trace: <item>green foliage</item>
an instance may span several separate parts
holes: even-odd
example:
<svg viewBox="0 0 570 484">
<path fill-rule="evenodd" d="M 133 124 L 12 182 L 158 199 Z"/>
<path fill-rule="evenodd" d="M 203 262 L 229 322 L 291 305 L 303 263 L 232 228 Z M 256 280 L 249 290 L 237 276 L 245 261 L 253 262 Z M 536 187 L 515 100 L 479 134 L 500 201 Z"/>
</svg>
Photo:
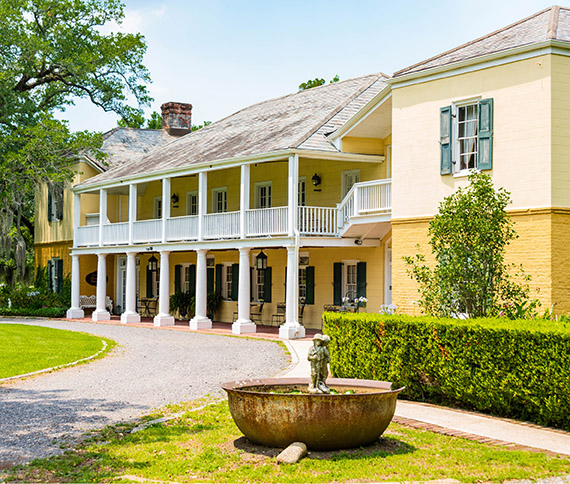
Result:
<svg viewBox="0 0 570 484">
<path fill-rule="evenodd" d="M 335 376 L 392 381 L 396 387 L 405 386 L 404 398 L 460 406 L 506 417 L 532 421 L 544 425 L 554 426 L 570 430 L 570 361 L 562 355 L 570 354 L 570 325 L 563 322 L 539 320 L 522 320 L 512 321 L 502 318 L 483 318 L 469 321 L 453 319 L 396 315 L 325 313 L 323 317 L 325 333 L 331 336 L 331 370 Z"/>
<path fill-rule="evenodd" d="M 157 112 L 153 111 L 147 121 L 146 128 L 149 129 L 161 129 L 162 127 L 162 119 L 161 115 Z"/>
<path fill-rule="evenodd" d="M 150 116 L 148 120 L 146 120 L 146 127 L 145 124 L 145 119 L 143 114 L 139 112 L 132 112 L 128 118 L 122 118 L 116 123 L 120 127 L 139 128 L 143 128 L 143 126 L 147 129 L 162 129 L 162 120 L 161 116 L 157 111 L 153 111 Z"/>
<path fill-rule="evenodd" d="M 204 121 L 204 123 L 199 125 L 192 125 L 191 128 L 191 132 L 196 131 L 212 124 L 212 122 L 210 121 Z"/>
<path fill-rule="evenodd" d="M 176 292 L 170 296 L 170 311 L 173 313 L 177 312 L 181 318 L 189 318 L 193 317 L 195 310 L 195 298 L 186 292 Z"/>
<path fill-rule="evenodd" d="M 419 283 L 420 305 L 426 313 L 435 316 L 456 317 L 462 314 L 472 317 L 496 316 L 507 305 L 527 306 L 529 290 L 525 282 L 530 279 L 519 266 L 505 264 L 504 257 L 507 245 L 518 236 L 513 228 L 514 224 L 506 212 L 506 208 L 510 201 L 510 194 L 502 188 L 495 190 L 489 175 L 473 172 L 469 177 L 470 185 L 465 189 L 460 189 L 440 203 L 439 212 L 429 224 L 430 244 L 437 263 L 433 269 L 427 265 L 425 256 L 419 253 L 412 257 L 404 257 L 409 275 Z M 516 318 L 522 314 L 516 312 L 511 314 Z"/>
<path fill-rule="evenodd" d="M 212 319 L 214 318 L 214 314 L 219 308 L 221 304 L 222 298 L 220 291 L 214 291 L 207 294 L 207 306 L 208 316 Z"/>
<path fill-rule="evenodd" d="M 298 86 L 299 90 L 304 90 L 311 89 L 311 88 L 323 85 L 326 83 L 325 79 L 321 78 L 316 78 L 303 83 L 302 83 Z M 340 81 L 339 75 L 335 75 L 333 79 L 328 82 L 331 83 L 335 83 Z"/>
<path fill-rule="evenodd" d="M 16 307 L 0 307 L 0 315 L 7 316 L 24 316 L 35 317 L 58 318 L 62 318 L 66 316 L 67 307 L 42 307 L 38 308 Z"/>
<path fill-rule="evenodd" d="M 21 281 L 25 275 L 26 245 L 30 243 L 21 225 L 33 232 L 34 192 L 38 185 L 47 182 L 69 182 L 74 174 L 68 169 L 85 149 L 101 160 L 103 155 L 99 150 L 102 142 L 101 136 L 85 132 L 71 133 L 66 123 L 55 118 L 54 113 L 74 103 L 74 99 L 85 98 L 106 111 L 114 111 L 127 120 L 141 111 L 127 105 L 127 96 L 131 95 L 142 106 L 150 101 L 146 88 L 150 76 L 141 61 L 147 47 L 141 34 L 104 33 L 102 27 L 122 20 L 124 7 L 119 0 L 22 0 L 0 2 L 0 137 L 0 259 L 12 259 L 16 261 L 15 271 Z M 6 280 L 14 271 L 0 274 Z"/>
</svg>

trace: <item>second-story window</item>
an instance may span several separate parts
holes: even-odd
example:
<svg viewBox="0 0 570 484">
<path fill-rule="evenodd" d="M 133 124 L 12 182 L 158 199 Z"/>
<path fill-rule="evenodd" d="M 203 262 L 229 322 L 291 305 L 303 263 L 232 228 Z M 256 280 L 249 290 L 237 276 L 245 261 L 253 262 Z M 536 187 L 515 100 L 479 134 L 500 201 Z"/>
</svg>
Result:
<svg viewBox="0 0 570 484">
<path fill-rule="evenodd" d="M 306 206 L 306 176 L 305 178 L 304 176 L 299 178 L 298 187 L 298 206 Z"/>
<path fill-rule="evenodd" d="M 59 182 L 54 182 L 56 183 L 51 183 L 48 187 L 48 205 L 47 209 L 48 215 L 48 221 L 55 222 L 63 220 L 63 206 L 64 190 L 63 183 Z"/>
<path fill-rule="evenodd" d="M 342 197 L 343 199 L 350 190 L 354 184 L 360 182 L 360 169 L 354 170 L 342 171 Z"/>
<path fill-rule="evenodd" d="M 222 187 L 220 188 L 216 188 L 212 190 L 212 213 L 218 213 L 227 212 L 227 187 Z"/>
<path fill-rule="evenodd" d="M 156 219 L 160 219 L 162 216 L 162 198 L 160 197 L 155 197 L 154 199 L 153 214 L 153 218 Z"/>
<path fill-rule="evenodd" d="M 258 183 L 255 184 L 255 208 L 270 208 L 272 205 L 272 184 L 271 180 L 266 182 Z"/>
<path fill-rule="evenodd" d="M 197 215 L 198 213 L 198 192 L 194 191 L 190 192 L 187 192 L 187 205 L 186 214 L 189 215 Z"/>
</svg>

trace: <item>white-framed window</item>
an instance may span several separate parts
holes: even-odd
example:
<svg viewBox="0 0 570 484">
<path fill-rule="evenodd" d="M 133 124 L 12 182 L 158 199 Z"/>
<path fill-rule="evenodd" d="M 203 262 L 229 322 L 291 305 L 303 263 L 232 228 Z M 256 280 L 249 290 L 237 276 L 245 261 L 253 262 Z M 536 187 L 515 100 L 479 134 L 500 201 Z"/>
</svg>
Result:
<svg viewBox="0 0 570 484">
<path fill-rule="evenodd" d="M 198 192 L 196 191 L 189 191 L 188 193 L 187 191 L 186 202 L 186 214 L 189 215 L 197 215 L 198 213 Z"/>
<path fill-rule="evenodd" d="M 152 289 L 152 297 L 154 298 L 159 297 L 160 291 L 160 267 L 158 267 L 156 271 L 152 271 L 151 274 L 152 281 L 151 285 Z"/>
<path fill-rule="evenodd" d="M 493 99 L 482 99 L 478 97 L 465 100 L 457 101 L 448 106 L 440 108 L 440 175 L 454 174 L 465 175 L 474 170 L 492 170 L 493 124 Z"/>
<path fill-rule="evenodd" d="M 48 204 L 47 208 L 48 214 L 48 221 L 55 222 L 61 221 L 63 218 L 64 187 L 62 182 L 52 182 L 48 187 Z"/>
<path fill-rule="evenodd" d="M 270 181 L 255 183 L 255 208 L 259 209 L 268 208 L 272 207 L 272 182 Z"/>
<path fill-rule="evenodd" d="M 264 301 L 265 297 L 265 270 L 259 270 L 255 269 L 254 272 L 255 272 L 254 295 L 254 301 Z"/>
<path fill-rule="evenodd" d="M 162 218 L 162 197 L 154 197 L 153 210 L 153 217 L 154 219 L 158 219 Z"/>
<path fill-rule="evenodd" d="M 89 226 L 95 225 L 99 225 L 99 213 L 89 213 L 85 215 L 86 219 L 86 225 Z"/>
<path fill-rule="evenodd" d="M 232 286 L 233 282 L 232 277 L 232 263 L 223 263 L 222 270 L 222 298 L 226 300 L 231 300 L 232 296 Z"/>
<path fill-rule="evenodd" d="M 190 264 L 188 263 L 186 264 L 182 264 L 181 273 L 181 275 L 180 288 L 183 293 L 189 293 L 190 289 Z"/>
<path fill-rule="evenodd" d="M 227 187 L 221 187 L 212 189 L 212 213 L 220 213 L 227 212 Z"/>
<path fill-rule="evenodd" d="M 342 172 L 342 181 L 341 186 L 342 190 L 341 197 L 343 199 L 350 190 L 354 184 L 360 182 L 360 172 L 359 168 L 354 170 L 348 170 Z"/>
<path fill-rule="evenodd" d="M 455 141 L 454 151 L 455 157 L 455 172 L 459 172 L 471 170 L 477 168 L 478 134 L 478 102 L 472 102 L 465 104 L 454 104 L 455 112 L 454 135 Z"/>
<path fill-rule="evenodd" d="M 356 298 L 357 290 L 357 260 L 348 260 L 343 262 L 343 274 L 342 289 L 343 297 L 348 296 L 352 298 Z"/>
<path fill-rule="evenodd" d="M 303 177 L 299 177 L 298 186 L 298 206 L 306 206 L 306 176 L 301 176 Z"/>
</svg>

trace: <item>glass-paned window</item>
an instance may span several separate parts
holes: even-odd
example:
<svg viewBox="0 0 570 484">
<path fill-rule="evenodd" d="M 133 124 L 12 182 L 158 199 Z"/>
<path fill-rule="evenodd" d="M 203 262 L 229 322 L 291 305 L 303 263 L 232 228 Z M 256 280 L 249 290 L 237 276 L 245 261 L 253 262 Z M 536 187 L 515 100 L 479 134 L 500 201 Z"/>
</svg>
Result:
<svg viewBox="0 0 570 484">
<path fill-rule="evenodd" d="M 478 104 L 469 104 L 471 105 L 458 106 L 456 115 L 457 121 L 457 151 L 458 171 L 473 169 L 477 168 L 477 146 L 478 108 Z"/>
<path fill-rule="evenodd" d="M 220 213 L 227 212 L 227 188 L 225 187 L 223 188 L 219 188 L 213 189 L 212 193 L 213 199 L 213 206 L 212 208 L 214 213 Z"/>
<path fill-rule="evenodd" d="M 356 298 L 357 284 L 357 263 L 345 263 L 344 266 L 345 270 L 344 291 L 344 295 L 352 298 Z"/>
<path fill-rule="evenodd" d="M 306 296 L 307 283 L 306 272 L 306 267 L 300 267 L 299 270 L 299 298 L 302 303 L 305 300 Z"/>
<path fill-rule="evenodd" d="M 354 184 L 360 182 L 360 170 L 351 170 L 342 172 L 342 197 L 346 196 L 346 195 L 350 190 Z"/>
<path fill-rule="evenodd" d="M 195 192 L 188 192 L 187 195 L 187 205 L 186 214 L 189 215 L 197 215 L 198 213 L 198 193 L 194 191 Z"/>
<path fill-rule="evenodd" d="M 157 219 L 162 218 L 162 201 L 161 197 L 155 197 L 154 200 L 154 219 Z"/>
<path fill-rule="evenodd" d="M 301 206 L 306 206 L 306 179 L 305 177 L 301 177 L 299 178 L 298 187 L 298 205 Z"/>
<path fill-rule="evenodd" d="M 227 300 L 231 299 L 232 293 L 232 264 L 228 264 L 223 266 L 223 271 L 222 275 L 223 279 L 222 290 L 222 297 Z"/>
<path fill-rule="evenodd" d="M 182 292 L 187 293 L 190 291 L 190 266 L 186 264 L 183 268 L 182 276 L 181 287 Z"/>
<path fill-rule="evenodd" d="M 258 183 L 255 185 L 256 189 L 256 208 L 270 208 L 272 205 L 272 182 L 264 182 L 262 183 Z"/>
<path fill-rule="evenodd" d="M 265 284 L 265 271 L 263 270 L 256 270 L 255 288 L 255 292 L 256 300 L 259 301 L 263 301 L 265 293 L 264 294 Z"/>
<path fill-rule="evenodd" d="M 48 221 L 61 221 L 63 218 L 63 210 L 64 188 L 63 183 L 59 182 L 55 182 L 50 184 L 48 188 Z"/>
</svg>

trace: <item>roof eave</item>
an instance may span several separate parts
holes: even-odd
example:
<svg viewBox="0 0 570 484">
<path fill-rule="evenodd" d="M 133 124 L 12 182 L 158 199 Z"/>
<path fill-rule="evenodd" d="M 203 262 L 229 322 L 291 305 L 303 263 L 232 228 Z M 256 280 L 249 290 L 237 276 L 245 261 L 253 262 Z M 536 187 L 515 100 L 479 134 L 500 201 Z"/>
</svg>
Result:
<svg viewBox="0 0 570 484">
<path fill-rule="evenodd" d="M 535 55 L 542 55 L 546 53 L 557 53 L 555 52 L 547 52 L 548 49 L 556 48 L 570 51 L 570 42 L 555 40 L 544 41 L 501 51 L 465 60 L 423 70 L 400 75 L 386 80 L 386 82 L 395 88 L 400 87 L 404 84 L 410 84 L 418 82 L 422 82 L 446 75 L 456 75 L 454 71 L 471 70 L 479 64 L 481 69 L 489 66 L 483 64 L 491 64 L 494 62 L 511 57 L 524 56 L 536 51 Z M 515 58 L 507 62 L 513 62 L 519 59 Z M 421 80 L 426 77 L 430 79 Z"/>
<path fill-rule="evenodd" d="M 282 160 L 294 155 L 306 158 L 324 158 L 332 160 L 347 161 L 367 163 L 382 163 L 386 158 L 381 155 L 358 154 L 327 151 L 295 149 L 286 149 L 278 151 L 212 161 L 208 161 L 174 169 L 167 169 L 156 171 L 150 174 L 139 174 L 119 179 L 105 180 L 93 183 L 86 182 L 76 185 L 71 189 L 76 193 L 86 193 L 105 188 L 112 188 L 126 185 L 130 183 L 141 183 L 154 181 L 169 177 L 179 177 L 194 174 L 205 171 L 212 171 L 230 168 L 244 164 L 258 163 Z"/>
</svg>

